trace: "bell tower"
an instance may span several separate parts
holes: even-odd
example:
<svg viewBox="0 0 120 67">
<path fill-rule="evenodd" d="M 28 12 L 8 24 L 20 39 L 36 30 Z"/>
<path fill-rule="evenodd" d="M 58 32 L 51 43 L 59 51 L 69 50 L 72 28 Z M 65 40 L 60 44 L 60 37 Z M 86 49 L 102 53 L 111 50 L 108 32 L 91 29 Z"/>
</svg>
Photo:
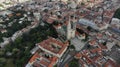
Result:
<svg viewBox="0 0 120 67">
<path fill-rule="evenodd" d="M 76 28 L 76 24 L 77 20 L 75 16 L 70 16 L 68 21 L 67 30 L 67 40 L 71 40 L 70 39 L 75 37 Z"/>
</svg>

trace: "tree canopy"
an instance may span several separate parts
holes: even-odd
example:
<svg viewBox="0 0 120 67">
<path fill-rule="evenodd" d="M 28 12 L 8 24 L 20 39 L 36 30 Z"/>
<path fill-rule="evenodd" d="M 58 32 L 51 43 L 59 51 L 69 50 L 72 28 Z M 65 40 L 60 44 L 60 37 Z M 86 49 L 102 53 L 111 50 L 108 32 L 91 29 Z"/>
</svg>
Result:
<svg viewBox="0 0 120 67">
<path fill-rule="evenodd" d="M 114 15 L 115 18 L 119 18 L 120 20 L 120 8 L 118 9 L 117 9 Z"/>
</svg>

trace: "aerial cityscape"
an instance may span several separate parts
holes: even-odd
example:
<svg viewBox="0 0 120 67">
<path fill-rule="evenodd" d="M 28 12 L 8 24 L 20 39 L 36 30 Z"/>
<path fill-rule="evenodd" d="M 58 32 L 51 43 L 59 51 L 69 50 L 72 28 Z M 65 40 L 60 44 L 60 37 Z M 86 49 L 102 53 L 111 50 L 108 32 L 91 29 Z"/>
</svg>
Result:
<svg viewBox="0 0 120 67">
<path fill-rule="evenodd" d="M 0 67 L 120 67 L 120 0 L 0 0 Z"/>
</svg>

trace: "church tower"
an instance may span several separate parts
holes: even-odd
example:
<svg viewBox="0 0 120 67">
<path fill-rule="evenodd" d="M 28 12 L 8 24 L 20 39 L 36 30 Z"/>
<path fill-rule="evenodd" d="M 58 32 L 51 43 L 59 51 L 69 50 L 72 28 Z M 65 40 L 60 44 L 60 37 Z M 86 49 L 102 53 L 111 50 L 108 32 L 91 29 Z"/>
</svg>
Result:
<svg viewBox="0 0 120 67">
<path fill-rule="evenodd" d="M 77 20 L 75 16 L 70 16 L 69 19 L 67 27 L 67 31 L 66 35 L 67 33 L 66 37 L 67 35 L 67 40 L 71 40 L 70 39 L 75 37 L 76 28 L 76 24 Z"/>
</svg>

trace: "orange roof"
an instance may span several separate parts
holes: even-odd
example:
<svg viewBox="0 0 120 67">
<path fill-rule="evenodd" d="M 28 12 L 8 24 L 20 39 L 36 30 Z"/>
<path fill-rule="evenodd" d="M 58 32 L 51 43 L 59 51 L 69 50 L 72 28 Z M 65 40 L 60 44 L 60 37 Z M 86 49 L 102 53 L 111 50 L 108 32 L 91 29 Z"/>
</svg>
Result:
<svg viewBox="0 0 120 67">
<path fill-rule="evenodd" d="M 92 58 L 91 60 L 88 56 L 84 55 L 83 54 L 84 58 L 86 58 L 87 63 L 89 64 L 93 63 Z"/>
<path fill-rule="evenodd" d="M 100 56 L 96 56 L 92 59 L 94 62 L 100 59 L 102 57 Z"/>
<path fill-rule="evenodd" d="M 49 19 L 48 17 L 47 22 L 51 24 L 54 22 L 54 19 L 50 18 Z"/>
<path fill-rule="evenodd" d="M 57 62 L 58 58 L 57 57 L 53 57 L 51 63 L 47 66 L 49 67 L 53 67 L 53 65 Z"/>
<path fill-rule="evenodd" d="M 81 58 L 82 56 L 82 54 L 80 53 L 78 53 L 74 56 L 77 58 Z"/>
<path fill-rule="evenodd" d="M 77 31 L 74 33 L 77 35 L 81 34 Z"/>
<path fill-rule="evenodd" d="M 89 51 L 93 52 L 91 53 L 99 52 L 103 51 L 99 48 L 96 48 Z"/>
<path fill-rule="evenodd" d="M 16 16 L 20 16 L 21 14 L 22 13 L 17 13 Z"/>
<path fill-rule="evenodd" d="M 110 11 L 105 11 L 104 14 L 105 16 L 112 17 L 114 13 L 115 12 L 108 10 Z"/>
<path fill-rule="evenodd" d="M 59 28 L 63 25 L 59 24 L 55 26 L 55 28 Z"/>
<path fill-rule="evenodd" d="M 85 62 L 83 60 L 79 59 L 79 63 L 81 63 L 82 67 L 84 67 Z"/>
<path fill-rule="evenodd" d="M 44 48 L 45 49 L 50 51 L 56 54 L 61 54 L 68 45 L 69 44 L 65 44 L 60 41 L 55 39 L 51 37 L 49 39 L 42 41 L 44 42 L 39 43 L 39 46 Z M 54 45 L 59 47 L 61 48 L 56 50 L 53 46 Z"/>
<path fill-rule="evenodd" d="M 53 67 L 53 65 L 55 65 L 55 63 L 57 62 L 58 58 L 55 56 L 48 58 L 39 55 L 38 53 L 35 53 L 33 56 L 30 60 L 29 62 L 32 64 L 33 63 L 34 66 L 36 66 L 36 67 L 41 67 L 41 64 L 42 66 L 46 66 L 46 67 Z M 37 58 L 40 58 L 40 60 L 36 61 Z M 34 62 L 34 63 L 33 62 Z"/>
<path fill-rule="evenodd" d="M 104 67 L 120 67 L 120 65 L 118 65 L 114 62 L 112 60 L 108 60 L 107 63 L 106 62 Z"/>
<path fill-rule="evenodd" d="M 12 17 L 14 15 L 12 14 L 8 14 L 9 17 Z"/>
<path fill-rule="evenodd" d="M 49 64 L 49 63 L 42 59 L 39 63 L 43 65 L 48 66 Z"/>
<path fill-rule="evenodd" d="M 40 57 L 41 56 L 37 53 L 35 53 L 32 57 L 29 62 L 31 63 L 35 61 L 36 59 Z"/>
<path fill-rule="evenodd" d="M 88 43 L 91 45 L 95 45 L 96 41 L 97 40 L 92 40 Z"/>
<path fill-rule="evenodd" d="M 97 34 L 97 37 L 100 38 L 104 35 L 103 34 L 99 34 L 101 33 Z"/>
<path fill-rule="evenodd" d="M 65 64 L 65 67 L 69 67 L 68 64 Z"/>
<path fill-rule="evenodd" d="M 107 49 L 107 47 L 101 44 L 98 44 L 101 49 Z"/>
<path fill-rule="evenodd" d="M 69 22 L 67 21 L 63 22 L 66 24 L 64 25 L 68 25 Z"/>
</svg>

